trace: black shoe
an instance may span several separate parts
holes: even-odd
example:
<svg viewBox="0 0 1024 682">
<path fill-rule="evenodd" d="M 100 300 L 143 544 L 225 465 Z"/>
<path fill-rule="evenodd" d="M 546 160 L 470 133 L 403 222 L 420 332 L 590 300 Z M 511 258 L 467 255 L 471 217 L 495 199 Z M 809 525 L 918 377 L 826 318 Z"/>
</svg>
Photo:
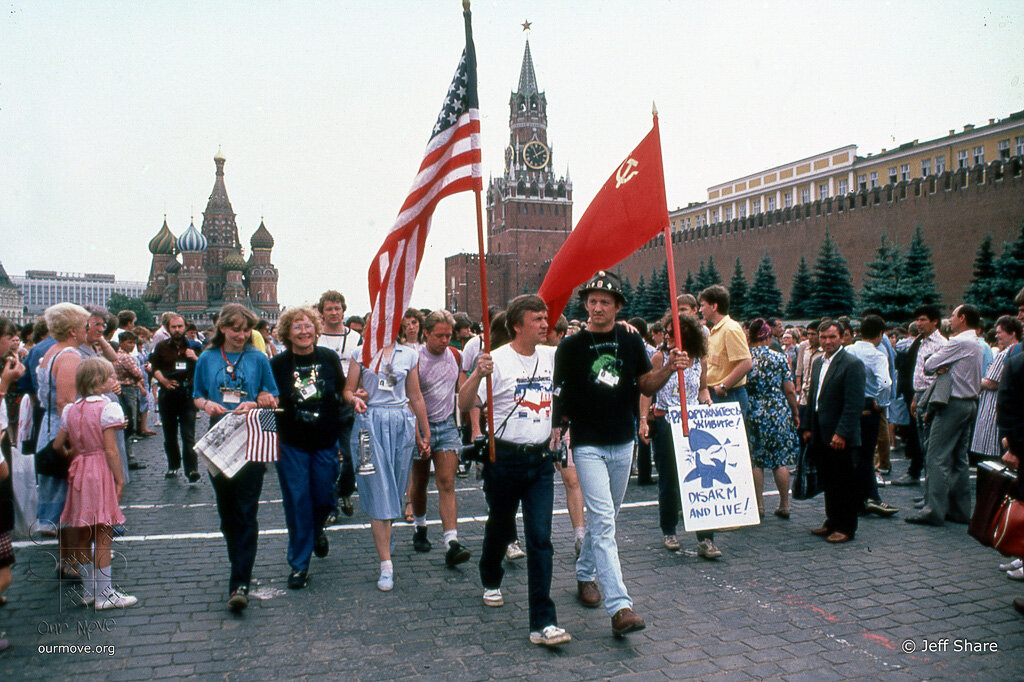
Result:
<svg viewBox="0 0 1024 682">
<path fill-rule="evenodd" d="M 329 512 L 326 518 L 324 523 L 325 527 L 329 527 L 335 525 L 337 522 L 338 514 L 341 512 L 336 508 Z"/>
<path fill-rule="evenodd" d="M 199 482 L 201 478 L 201 474 L 197 471 L 193 471 L 187 475 L 188 482 L 193 484 Z"/>
<path fill-rule="evenodd" d="M 419 527 L 416 527 L 413 538 L 413 545 L 416 552 L 427 552 L 431 550 L 432 546 L 431 542 L 427 538 L 427 529 L 424 525 Z"/>
<path fill-rule="evenodd" d="M 178 471 L 177 469 L 171 469 L 167 470 L 164 476 L 165 479 L 171 479 L 176 478 Z"/>
<path fill-rule="evenodd" d="M 460 462 L 457 467 L 456 476 L 459 478 L 468 478 L 469 468 L 466 464 Z"/>
<path fill-rule="evenodd" d="M 287 584 L 289 589 L 301 589 L 306 587 L 308 582 L 307 577 L 307 571 L 303 570 L 301 571 L 296 570 L 289 573 Z"/>
<path fill-rule="evenodd" d="M 231 610 L 237 613 L 245 609 L 248 604 L 247 596 L 249 591 L 248 586 L 243 585 L 238 587 L 231 592 L 228 602 L 228 605 Z"/>
<path fill-rule="evenodd" d="M 128 461 L 128 470 L 139 470 L 147 468 L 146 464 L 134 458 L 133 458 Z"/>
<path fill-rule="evenodd" d="M 313 553 L 319 558 L 323 558 L 327 556 L 329 552 L 329 544 L 328 539 L 324 530 L 322 529 L 315 539 Z"/>
<path fill-rule="evenodd" d="M 457 565 L 465 562 L 469 560 L 471 556 L 470 551 L 464 547 L 456 540 L 449 541 L 449 548 L 446 553 L 445 558 L 447 568 L 453 568 Z"/>
<path fill-rule="evenodd" d="M 351 496 L 344 496 L 340 498 L 339 503 L 340 511 L 347 516 L 351 517 L 354 513 L 354 506 L 351 500 Z"/>
</svg>

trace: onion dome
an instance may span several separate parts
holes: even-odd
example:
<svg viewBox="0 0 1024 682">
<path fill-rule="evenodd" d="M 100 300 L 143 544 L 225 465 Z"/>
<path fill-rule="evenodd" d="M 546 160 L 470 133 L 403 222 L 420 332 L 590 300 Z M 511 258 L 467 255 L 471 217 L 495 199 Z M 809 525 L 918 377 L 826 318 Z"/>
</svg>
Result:
<svg viewBox="0 0 1024 682">
<path fill-rule="evenodd" d="M 274 244 L 274 240 L 268 229 L 266 228 L 262 218 L 261 220 L 260 226 L 252 236 L 250 242 L 251 247 L 254 249 L 258 248 L 269 249 L 273 248 Z"/>
<path fill-rule="evenodd" d="M 158 302 L 161 298 L 160 293 L 154 290 L 145 292 L 141 297 L 144 302 L 150 303 L 154 303 Z"/>
<path fill-rule="evenodd" d="M 155 255 L 173 255 L 175 247 L 175 237 L 170 231 L 165 217 L 162 227 L 149 243 L 148 247 L 151 253 Z"/>
<path fill-rule="evenodd" d="M 221 266 L 227 271 L 241 271 L 246 269 L 246 261 L 238 250 L 232 250 L 222 259 Z"/>
<path fill-rule="evenodd" d="M 172 260 L 167 264 L 165 268 L 165 272 L 172 274 L 177 273 L 181 268 L 181 264 L 176 260 Z"/>
<path fill-rule="evenodd" d="M 179 236 L 176 242 L 177 249 L 181 252 L 202 252 L 207 248 L 208 242 L 207 238 L 198 230 L 194 227 L 194 222 L 190 222 L 189 228 Z"/>
</svg>

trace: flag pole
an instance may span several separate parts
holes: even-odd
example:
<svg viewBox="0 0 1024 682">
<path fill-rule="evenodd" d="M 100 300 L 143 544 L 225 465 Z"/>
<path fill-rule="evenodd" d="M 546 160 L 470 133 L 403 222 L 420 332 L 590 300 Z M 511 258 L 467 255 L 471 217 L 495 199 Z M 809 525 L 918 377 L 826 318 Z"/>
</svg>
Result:
<svg viewBox="0 0 1024 682">
<path fill-rule="evenodd" d="M 663 237 L 666 249 L 667 266 L 669 285 L 670 302 L 673 321 L 672 325 L 675 348 L 681 350 L 681 344 L 679 318 L 679 309 L 677 297 L 677 285 L 672 246 L 672 237 L 670 226 L 666 220 L 663 230 Z M 682 370 L 677 370 L 682 430 L 684 435 L 689 436 L 688 416 L 684 375 Z M 652 113 L 655 127 L 658 127 L 658 114 L 655 106 L 652 101 Z"/>
<path fill-rule="evenodd" d="M 488 295 L 488 284 L 484 246 L 483 218 L 482 213 L 482 189 L 474 188 L 476 215 L 478 250 L 478 259 L 482 314 L 483 352 L 490 354 L 491 350 L 491 340 Z M 485 377 L 486 395 L 486 415 L 489 458 L 492 463 L 496 461 L 494 434 L 493 390 L 491 374 Z M 462 5 L 467 19 L 466 26 L 469 31 L 470 0 L 462 0 Z"/>
</svg>

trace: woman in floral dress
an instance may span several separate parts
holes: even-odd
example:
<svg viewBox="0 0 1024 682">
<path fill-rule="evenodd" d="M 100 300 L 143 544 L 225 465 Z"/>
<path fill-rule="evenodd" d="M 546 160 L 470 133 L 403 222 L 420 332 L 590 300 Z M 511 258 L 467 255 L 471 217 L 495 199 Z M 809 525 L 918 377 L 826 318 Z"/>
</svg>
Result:
<svg viewBox="0 0 1024 682">
<path fill-rule="evenodd" d="M 789 474 L 786 464 L 794 458 L 798 448 L 797 430 L 799 426 L 798 404 L 791 370 L 784 354 L 770 349 L 768 345 L 772 337 L 771 329 L 765 320 L 758 318 L 749 325 L 748 338 L 753 365 L 747 376 L 747 390 L 749 402 L 749 420 L 746 425 L 753 467 L 753 476 L 759 514 L 764 517 L 763 487 L 765 469 L 771 469 L 780 496 L 779 507 L 774 513 L 781 518 L 789 518 Z"/>
</svg>

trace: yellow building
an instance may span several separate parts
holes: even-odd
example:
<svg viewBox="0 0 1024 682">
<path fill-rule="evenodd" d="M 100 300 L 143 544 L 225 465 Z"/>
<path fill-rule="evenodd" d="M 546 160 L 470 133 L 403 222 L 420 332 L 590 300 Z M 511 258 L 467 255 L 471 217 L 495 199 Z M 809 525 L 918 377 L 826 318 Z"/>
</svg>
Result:
<svg viewBox="0 0 1024 682">
<path fill-rule="evenodd" d="M 984 126 L 965 125 L 960 133 L 951 129 L 947 136 L 922 143 L 916 140 L 863 157 L 857 156 L 857 145 L 849 145 L 709 187 L 706 201 L 693 203 L 670 212 L 671 230 L 677 232 L 848 194 L 858 191 L 965 168 L 969 169 L 997 160 L 1024 156 L 1024 110 L 1000 120 L 992 119 Z"/>
</svg>

